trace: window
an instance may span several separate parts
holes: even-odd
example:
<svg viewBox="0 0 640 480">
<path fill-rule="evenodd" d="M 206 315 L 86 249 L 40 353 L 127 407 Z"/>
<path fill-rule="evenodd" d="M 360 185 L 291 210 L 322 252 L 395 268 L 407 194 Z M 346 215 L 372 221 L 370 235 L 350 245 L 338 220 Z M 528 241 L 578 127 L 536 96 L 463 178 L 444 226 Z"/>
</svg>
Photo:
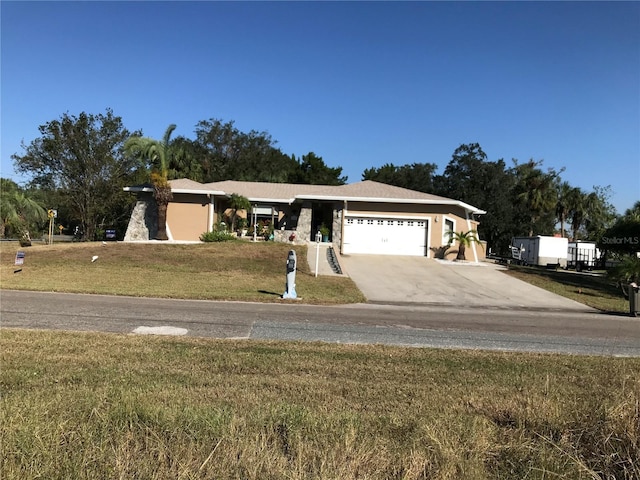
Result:
<svg viewBox="0 0 640 480">
<path fill-rule="evenodd" d="M 380 226 L 384 224 L 384 221 L 382 220 L 378 220 L 377 222 L 377 226 L 378 225 Z"/>
<path fill-rule="evenodd" d="M 404 224 L 405 223 L 401 220 L 398 220 L 397 223 L 398 226 L 403 226 Z"/>
<path fill-rule="evenodd" d="M 368 225 L 373 225 L 374 223 L 375 222 L 371 219 L 368 219 L 367 222 Z"/>
<path fill-rule="evenodd" d="M 358 225 L 362 225 L 364 223 L 363 220 L 364 219 L 359 218 L 358 220 L 357 218 L 357 223 Z"/>
<path fill-rule="evenodd" d="M 347 224 L 353 224 L 353 220 L 352 218 L 348 218 L 347 220 Z"/>
<path fill-rule="evenodd" d="M 392 220 L 388 220 L 387 223 L 387 225 L 394 225 L 394 221 Z"/>
<path fill-rule="evenodd" d="M 453 232 L 455 229 L 455 223 L 452 219 L 445 218 L 443 224 L 443 245 L 446 245 L 450 242 L 451 236 L 449 232 Z"/>
</svg>

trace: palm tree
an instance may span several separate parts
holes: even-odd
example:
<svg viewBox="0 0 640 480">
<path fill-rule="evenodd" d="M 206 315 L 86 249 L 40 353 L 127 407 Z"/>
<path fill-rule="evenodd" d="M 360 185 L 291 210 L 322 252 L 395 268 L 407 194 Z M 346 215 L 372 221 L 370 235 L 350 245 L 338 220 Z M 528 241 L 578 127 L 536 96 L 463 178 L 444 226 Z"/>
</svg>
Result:
<svg viewBox="0 0 640 480">
<path fill-rule="evenodd" d="M 450 238 L 448 245 L 450 246 L 454 241 L 458 241 L 458 252 L 455 260 L 465 260 L 465 253 L 466 247 L 470 247 L 473 242 L 480 243 L 480 241 L 477 236 L 477 230 L 470 230 L 466 232 L 459 232 L 459 233 L 452 231 L 447 232 Z"/>
<path fill-rule="evenodd" d="M 558 172 L 553 169 L 544 172 L 539 168 L 543 162 L 531 160 L 521 165 L 516 163 L 515 172 L 517 180 L 516 192 L 516 197 L 523 210 L 529 218 L 529 236 L 533 236 L 535 230 L 544 230 L 550 227 L 546 223 L 547 219 L 551 220 L 557 201 L 557 186 L 559 175 L 562 171 Z"/>
<path fill-rule="evenodd" d="M 558 184 L 557 190 L 556 214 L 559 224 L 560 222 L 561 236 L 565 238 L 565 225 L 569 211 L 569 207 L 568 204 L 571 193 L 572 188 L 570 184 L 566 181 Z"/>
<path fill-rule="evenodd" d="M 586 194 L 578 187 L 576 187 L 571 190 L 569 195 L 567 198 L 567 202 L 569 214 L 568 215 L 572 229 L 572 240 L 576 242 L 578 233 L 584 221 L 586 209 L 585 204 Z"/>
<path fill-rule="evenodd" d="M 30 224 L 47 221 L 47 211 L 34 200 L 28 197 L 22 192 L 5 182 L 6 179 L 2 179 L 2 191 L 0 195 L 0 237 L 4 237 L 7 227 L 11 228 L 14 234 L 29 237 L 28 230 Z"/>
<path fill-rule="evenodd" d="M 232 210 L 233 211 L 231 219 L 231 231 L 234 232 L 235 230 L 235 225 L 239 210 L 243 210 L 247 211 L 251 208 L 251 204 L 249 200 L 245 197 L 239 194 L 233 193 L 230 197 L 229 203 Z"/>
<path fill-rule="evenodd" d="M 176 128 L 176 124 L 171 124 L 167 129 L 161 141 L 145 137 L 130 137 L 125 144 L 125 151 L 130 154 L 134 155 L 144 161 L 149 161 L 151 168 L 151 180 L 154 190 L 154 198 L 157 204 L 158 210 L 158 226 L 156 239 L 161 240 L 168 240 L 166 228 L 166 217 L 168 204 L 173 198 L 168 179 L 170 164 L 171 149 L 169 140 L 172 133 Z"/>
</svg>

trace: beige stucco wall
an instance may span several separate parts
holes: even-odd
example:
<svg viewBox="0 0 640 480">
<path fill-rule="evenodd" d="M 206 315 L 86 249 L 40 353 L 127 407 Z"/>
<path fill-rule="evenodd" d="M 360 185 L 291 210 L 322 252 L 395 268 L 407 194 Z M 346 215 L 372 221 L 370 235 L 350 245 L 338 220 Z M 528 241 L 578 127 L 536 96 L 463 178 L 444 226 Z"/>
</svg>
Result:
<svg viewBox="0 0 640 480">
<path fill-rule="evenodd" d="M 167 223 L 173 240 L 188 241 L 198 241 L 201 234 L 209 230 L 209 211 L 210 207 L 207 196 L 198 195 L 174 194 L 174 200 L 169 203 L 167 211 Z"/>
</svg>

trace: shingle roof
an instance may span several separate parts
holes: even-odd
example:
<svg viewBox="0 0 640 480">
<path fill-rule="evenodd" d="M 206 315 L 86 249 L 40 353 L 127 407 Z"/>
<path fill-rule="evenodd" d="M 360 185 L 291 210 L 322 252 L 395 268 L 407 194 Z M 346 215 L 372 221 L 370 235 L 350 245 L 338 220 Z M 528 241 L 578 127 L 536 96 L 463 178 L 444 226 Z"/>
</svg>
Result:
<svg viewBox="0 0 640 480">
<path fill-rule="evenodd" d="M 229 195 L 235 193 L 246 197 L 252 201 L 291 203 L 296 199 L 339 200 L 364 201 L 398 203 L 453 204 L 458 205 L 475 213 L 485 213 L 480 209 L 456 200 L 368 180 L 341 186 L 297 184 L 256 182 L 247 182 L 230 180 L 203 184 L 186 179 L 170 180 L 173 192 L 186 191 Z"/>
</svg>

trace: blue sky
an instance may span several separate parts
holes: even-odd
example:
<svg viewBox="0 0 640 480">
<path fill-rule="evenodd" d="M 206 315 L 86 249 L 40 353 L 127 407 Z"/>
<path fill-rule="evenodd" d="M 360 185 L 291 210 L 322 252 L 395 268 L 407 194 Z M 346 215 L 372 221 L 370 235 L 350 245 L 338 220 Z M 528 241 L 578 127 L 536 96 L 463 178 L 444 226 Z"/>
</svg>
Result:
<svg viewBox="0 0 640 480">
<path fill-rule="evenodd" d="M 331 167 L 341 166 L 350 183 L 360 181 L 363 170 L 385 164 L 436 163 L 442 172 L 459 144 L 478 142 L 491 160 L 544 160 L 544 167 L 566 168 L 561 178 L 590 192 L 595 185 L 612 187 L 612 202 L 621 213 L 640 198 L 640 2 L 62 2 L 1 1 L 1 176 L 24 181 L 14 173 L 11 155 L 39 136 L 38 126 L 64 114 L 101 113 L 111 107 L 128 128 L 159 139 L 169 124 L 177 123 L 176 134 L 192 138 L 197 121 L 213 118 L 234 122 L 241 131 L 268 131 L 284 153 L 300 156 L 313 150 Z"/>
</svg>

